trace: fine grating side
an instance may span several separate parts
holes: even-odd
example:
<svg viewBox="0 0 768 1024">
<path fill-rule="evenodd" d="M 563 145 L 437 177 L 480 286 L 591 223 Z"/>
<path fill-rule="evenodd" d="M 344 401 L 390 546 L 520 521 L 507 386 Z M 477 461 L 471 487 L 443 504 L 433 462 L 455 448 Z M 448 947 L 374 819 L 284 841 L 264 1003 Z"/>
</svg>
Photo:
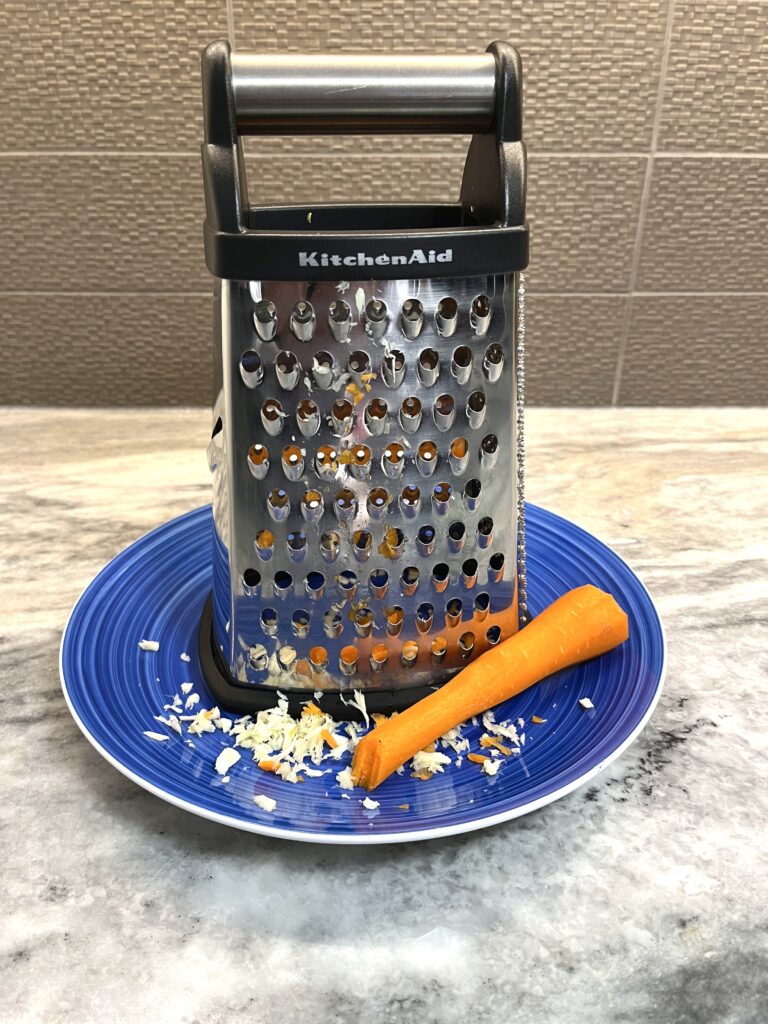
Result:
<svg viewBox="0 0 768 1024">
<path fill-rule="evenodd" d="M 438 683 L 517 628 L 517 579 L 524 580 L 522 349 L 525 326 L 523 281 L 513 274 L 472 278 L 339 282 L 221 282 L 218 319 L 221 389 L 215 408 L 216 434 L 208 451 L 214 475 L 214 639 L 232 675 L 241 682 L 287 690 L 388 689 Z"/>
</svg>

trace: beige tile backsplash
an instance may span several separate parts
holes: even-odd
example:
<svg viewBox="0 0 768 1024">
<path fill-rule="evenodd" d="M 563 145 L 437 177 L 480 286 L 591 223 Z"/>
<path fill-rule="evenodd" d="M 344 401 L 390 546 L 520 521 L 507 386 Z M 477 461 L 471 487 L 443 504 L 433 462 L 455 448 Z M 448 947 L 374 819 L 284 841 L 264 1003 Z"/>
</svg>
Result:
<svg viewBox="0 0 768 1024">
<path fill-rule="evenodd" d="M 119 5 L 109 0 L 37 4 L 7 0 L 0 25 L 3 102 L 0 106 L 0 334 L 3 356 L 0 402 L 74 404 L 206 404 L 210 397 L 211 284 L 202 259 L 199 51 L 210 38 L 232 34 L 237 47 L 275 51 L 479 51 L 495 38 L 506 38 L 521 48 L 526 76 L 526 138 L 530 151 L 529 212 L 531 227 L 528 393 L 533 404 L 754 404 L 768 401 L 765 325 L 768 314 L 768 4 L 754 0 L 521 0 L 285 0 L 263 5 L 244 0 L 147 0 Z M 247 163 L 254 201 L 451 200 L 458 194 L 466 138 L 322 138 L 270 140 L 269 154 L 249 141 Z"/>
</svg>

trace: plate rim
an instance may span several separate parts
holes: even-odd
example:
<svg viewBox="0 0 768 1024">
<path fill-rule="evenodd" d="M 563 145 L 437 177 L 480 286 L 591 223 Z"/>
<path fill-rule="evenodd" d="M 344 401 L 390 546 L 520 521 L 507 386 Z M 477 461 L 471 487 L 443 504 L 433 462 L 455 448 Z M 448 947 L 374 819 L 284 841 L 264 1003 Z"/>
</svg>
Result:
<svg viewBox="0 0 768 1024">
<path fill-rule="evenodd" d="M 316 833 L 277 827 L 256 820 L 250 821 L 213 811 L 169 793 L 134 772 L 108 751 L 91 733 L 76 711 L 68 690 L 63 664 L 65 644 L 72 620 L 79 605 L 94 582 L 114 559 L 110 559 L 79 593 L 66 620 L 59 647 L 59 678 L 65 702 L 77 726 L 94 749 L 119 772 L 146 791 L 180 809 L 214 822 L 246 832 L 283 840 L 324 845 L 359 846 L 398 844 L 444 838 L 498 825 L 533 812 L 567 795 L 591 781 L 622 755 L 646 727 L 658 703 L 665 684 L 667 668 L 667 641 L 664 623 L 649 589 L 634 568 L 620 555 L 579 523 L 539 506 L 526 502 L 527 508 L 535 508 L 589 535 L 625 564 L 637 581 L 654 611 L 658 622 L 661 642 L 661 661 L 658 680 L 651 701 L 642 718 L 622 742 L 595 766 L 563 786 L 527 803 L 493 814 L 432 828 L 383 833 Z M 135 546 L 171 524 L 211 509 L 207 503 L 164 522 L 143 534 L 120 551 L 115 558 L 127 553 Z"/>
</svg>

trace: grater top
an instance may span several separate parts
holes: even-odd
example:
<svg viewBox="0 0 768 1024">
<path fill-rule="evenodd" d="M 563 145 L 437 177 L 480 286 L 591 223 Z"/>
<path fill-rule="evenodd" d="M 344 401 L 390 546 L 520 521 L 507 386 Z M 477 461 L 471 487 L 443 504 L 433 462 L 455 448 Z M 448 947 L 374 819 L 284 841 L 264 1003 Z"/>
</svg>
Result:
<svg viewBox="0 0 768 1024">
<path fill-rule="evenodd" d="M 362 275 L 375 280 L 506 273 L 525 268 L 528 258 L 528 229 L 525 219 L 526 152 L 522 137 L 522 74 L 519 53 L 507 43 L 493 42 L 481 58 L 428 57 L 390 58 L 233 54 L 226 40 L 211 43 L 203 53 L 204 141 L 202 151 L 206 203 L 205 254 L 209 270 L 218 278 L 257 280 L 331 280 Z M 249 204 L 241 142 L 242 135 L 312 132 L 435 131 L 460 133 L 479 128 L 469 145 L 459 203 L 326 204 L 268 207 Z"/>
</svg>

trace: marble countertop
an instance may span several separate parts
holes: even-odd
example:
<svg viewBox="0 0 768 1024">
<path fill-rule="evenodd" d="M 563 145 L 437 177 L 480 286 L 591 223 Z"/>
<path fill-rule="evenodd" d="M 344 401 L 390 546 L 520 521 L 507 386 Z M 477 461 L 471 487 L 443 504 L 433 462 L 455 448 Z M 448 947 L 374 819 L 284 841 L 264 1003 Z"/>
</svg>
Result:
<svg viewBox="0 0 768 1024">
<path fill-rule="evenodd" d="M 299 1024 L 449 1024 L 498 1019 L 536 1024 L 758 1024 L 768 1017 L 768 686 L 768 421 L 765 410 L 530 410 L 528 498 L 575 520 L 615 547 L 641 575 L 657 601 L 669 635 L 669 667 L 665 692 L 645 734 L 594 784 L 528 817 L 466 836 L 399 847 L 329 848 L 264 839 L 190 816 L 138 788 L 102 760 L 83 738 L 65 708 L 56 661 L 61 631 L 76 596 L 104 563 L 146 530 L 209 499 L 205 455 L 210 416 L 202 410 L 96 412 L 9 409 L 0 411 L 6 456 L 0 469 L 2 757 L 0 829 L 5 899 L 2 927 L 2 1020 L 22 1024 L 165 1024 Z"/>
</svg>

